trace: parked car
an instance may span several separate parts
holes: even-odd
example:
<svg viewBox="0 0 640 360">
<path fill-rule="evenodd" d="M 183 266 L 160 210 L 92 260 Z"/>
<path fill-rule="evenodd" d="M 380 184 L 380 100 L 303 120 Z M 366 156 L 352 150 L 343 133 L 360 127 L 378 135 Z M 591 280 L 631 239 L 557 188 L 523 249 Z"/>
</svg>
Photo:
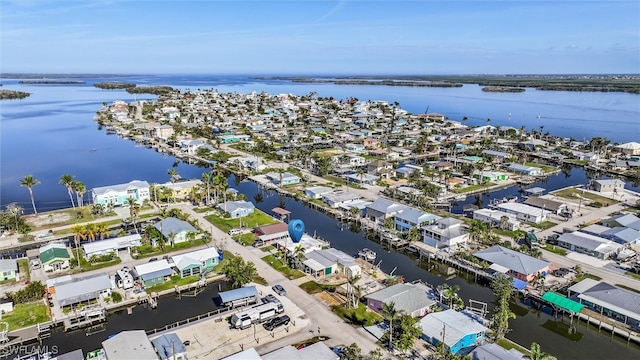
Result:
<svg viewBox="0 0 640 360">
<path fill-rule="evenodd" d="M 264 325 L 263 325 L 266 330 L 271 331 L 280 326 L 284 326 L 288 325 L 290 321 L 290 317 L 287 315 L 282 315 L 284 316 L 277 317 L 270 320 L 264 323 Z"/>
<path fill-rule="evenodd" d="M 263 299 L 263 303 L 272 302 L 281 302 L 272 294 L 267 294 Z"/>
<path fill-rule="evenodd" d="M 148 262 L 153 262 L 158 260 L 158 258 L 154 257 L 152 258 L 150 258 Z"/>
<path fill-rule="evenodd" d="M 272 288 L 277 294 L 281 296 L 285 296 L 287 293 L 285 289 L 279 284 L 277 284 L 272 287 Z"/>
<path fill-rule="evenodd" d="M 234 229 L 230 229 L 228 233 L 231 237 L 232 236 L 238 235 L 242 233 L 242 229 L 236 228 L 232 228 Z"/>
</svg>

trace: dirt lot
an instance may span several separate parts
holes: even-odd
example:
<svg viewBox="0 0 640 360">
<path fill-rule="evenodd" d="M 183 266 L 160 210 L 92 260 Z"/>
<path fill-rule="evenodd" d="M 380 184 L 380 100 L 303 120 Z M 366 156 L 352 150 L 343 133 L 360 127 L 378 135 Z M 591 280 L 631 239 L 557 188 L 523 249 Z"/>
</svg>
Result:
<svg viewBox="0 0 640 360">
<path fill-rule="evenodd" d="M 25 219 L 26 223 L 36 228 L 54 225 L 64 223 L 72 219 L 71 214 L 67 213 L 60 212 L 58 213 L 52 213 L 26 216 Z"/>
</svg>

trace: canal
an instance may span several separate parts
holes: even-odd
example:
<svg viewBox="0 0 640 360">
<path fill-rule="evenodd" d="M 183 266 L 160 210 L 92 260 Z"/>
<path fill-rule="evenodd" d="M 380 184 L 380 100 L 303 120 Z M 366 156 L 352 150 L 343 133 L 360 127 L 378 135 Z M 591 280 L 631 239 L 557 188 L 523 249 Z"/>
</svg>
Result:
<svg viewBox="0 0 640 360">
<path fill-rule="evenodd" d="M 378 243 L 367 239 L 364 232 L 342 225 L 335 219 L 311 208 L 302 201 L 279 195 L 273 191 L 261 189 L 255 183 L 248 181 L 237 182 L 232 175 L 229 179 L 229 186 L 238 189 L 261 210 L 269 214 L 274 207 L 281 206 L 292 212 L 292 218 L 302 219 L 309 234 L 318 236 L 330 242 L 331 246 L 353 255 L 359 250 L 366 247 L 376 251 L 380 267 L 384 272 L 402 276 L 408 281 L 421 280 L 435 286 L 445 283 L 460 286 L 459 295 L 468 303 L 469 299 L 485 302 L 492 308 L 493 295 L 490 289 L 475 282 L 473 278 L 463 273 L 448 275 L 446 267 L 433 263 L 421 262 L 407 255 L 381 247 Z M 578 325 L 577 333 L 569 337 L 561 322 L 556 322 L 551 314 L 514 303 L 511 310 L 518 316 L 510 321 L 511 332 L 506 337 L 527 347 L 534 341 L 540 344 L 543 350 L 561 359 L 595 359 L 608 358 L 614 353 L 619 360 L 640 358 L 640 347 L 626 342 L 605 332 L 600 333 L 592 327 L 588 328 L 583 322 Z M 157 309 L 151 310 L 141 306 L 135 307 L 130 315 L 124 310 L 111 314 L 102 332 L 89 335 L 83 330 L 67 333 L 58 328 L 42 345 L 57 346 L 62 353 L 80 348 L 86 351 L 96 350 L 107 337 L 123 330 L 160 328 L 186 318 L 210 311 L 216 308 L 214 300 L 218 292 L 218 284 L 208 286 L 206 291 L 195 297 L 184 297 L 180 299 L 170 296 L 161 298 Z M 583 182 L 586 177 L 581 169 L 572 169 L 569 178 L 562 174 L 554 175 L 545 182 L 553 189 Z M 515 186 L 489 195 L 480 195 L 484 200 L 518 194 L 519 187 Z M 221 290 L 225 290 L 225 283 L 220 283 Z M 474 200 L 472 196 L 464 202 Z M 573 181 L 574 176 L 581 181 Z"/>
</svg>

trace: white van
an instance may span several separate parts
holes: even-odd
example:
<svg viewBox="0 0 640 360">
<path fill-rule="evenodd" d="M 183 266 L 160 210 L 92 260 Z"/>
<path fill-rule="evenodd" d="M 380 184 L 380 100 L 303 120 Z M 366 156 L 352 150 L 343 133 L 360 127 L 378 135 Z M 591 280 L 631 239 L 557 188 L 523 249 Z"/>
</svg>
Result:
<svg viewBox="0 0 640 360">
<path fill-rule="evenodd" d="M 228 234 L 231 236 L 240 235 L 242 232 L 242 230 L 238 228 L 234 228 L 230 230 L 229 230 Z"/>
</svg>

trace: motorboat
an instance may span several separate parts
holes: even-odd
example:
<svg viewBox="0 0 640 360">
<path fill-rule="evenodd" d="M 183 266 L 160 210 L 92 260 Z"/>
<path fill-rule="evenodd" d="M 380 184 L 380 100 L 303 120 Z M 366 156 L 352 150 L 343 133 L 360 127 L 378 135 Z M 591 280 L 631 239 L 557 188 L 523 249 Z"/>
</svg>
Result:
<svg viewBox="0 0 640 360">
<path fill-rule="evenodd" d="M 371 262 L 375 261 L 377 255 L 375 251 L 372 250 L 367 248 L 364 248 L 358 252 L 358 256 L 363 259 L 369 262 Z"/>
</svg>

